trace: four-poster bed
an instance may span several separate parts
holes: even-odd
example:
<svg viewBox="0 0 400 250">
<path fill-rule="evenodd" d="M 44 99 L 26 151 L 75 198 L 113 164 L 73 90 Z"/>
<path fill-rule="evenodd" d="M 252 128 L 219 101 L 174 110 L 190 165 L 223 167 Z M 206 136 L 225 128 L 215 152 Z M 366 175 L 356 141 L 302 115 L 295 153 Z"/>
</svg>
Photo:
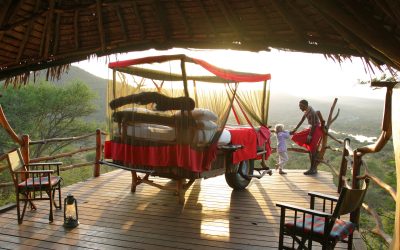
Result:
<svg viewBox="0 0 400 250">
<path fill-rule="evenodd" d="M 266 174 L 272 174 L 265 162 L 271 152 L 270 143 L 270 132 L 267 125 L 270 74 L 259 74 L 238 72 L 219 68 L 202 60 L 182 55 L 169 55 L 142 58 L 110 63 L 109 68 L 113 70 L 113 77 L 109 90 L 109 118 L 110 140 L 105 143 L 105 160 L 101 163 L 132 171 L 132 183 L 131 192 L 135 191 L 137 185 L 145 183 L 164 189 L 172 189 L 149 181 L 149 176 L 159 176 L 174 179 L 177 184 L 172 190 L 178 194 L 180 203 L 184 203 L 184 193 L 197 178 L 207 178 L 224 174 L 228 185 L 235 189 L 245 189 L 253 177 L 260 178 Z M 181 74 L 172 72 L 172 66 L 176 62 L 180 63 Z M 151 69 L 155 66 L 163 67 L 163 63 L 167 67 L 166 71 Z M 255 166 L 255 159 L 261 159 L 261 166 Z M 201 70 L 207 70 L 201 76 L 197 75 Z"/>
</svg>

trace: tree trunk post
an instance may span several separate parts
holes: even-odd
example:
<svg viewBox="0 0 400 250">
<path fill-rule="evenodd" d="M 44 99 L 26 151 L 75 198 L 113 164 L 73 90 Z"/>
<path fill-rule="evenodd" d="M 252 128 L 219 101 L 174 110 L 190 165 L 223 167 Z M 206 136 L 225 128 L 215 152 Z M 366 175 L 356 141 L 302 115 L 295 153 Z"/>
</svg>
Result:
<svg viewBox="0 0 400 250">
<path fill-rule="evenodd" d="M 25 164 L 29 164 L 30 163 L 29 148 L 29 144 L 30 140 L 29 135 L 25 134 L 23 135 L 22 136 L 22 143 L 20 144 L 21 148 L 21 151 Z"/>
<path fill-rule="evenodd" d="M 99 162 L 101 158 L 102 143 L 101 140 L 101 131 L 102 130 L 98 129 L 96 131 L 96 152 L 95 159 L 94 170 L 94 174 L 93 172 L 94 177 L 99 177 L 100 175 L 100 164 Z"/>
<path fill-rule="evenodd" d="M 10 125 L 5 115 L 1 105 L 0 106 L 0 123 L 2 126 L 10 136 L 14 142 L 18 143 L 19 145 L 23 144 L 22 138 L 19 137 L 14 131 Z"/>
<path fill-rule="evenodd" d="M 400 89 L 394 89 L 392 101 L 393 105 L 392 112 L 392 127 L 393 143 L 395 154 L 397 185 L 396 208 L 395 216 L 395 220 L 393 234 L 393 239 L 389 249 L 395 250 L 393 249 L 400 249 Z"/>
<path fill-rule="evenodd" d="M 341 160 L 341 164 L 339 172 L 338 188 L 337 192 L 340 193 L 344 185 L 345 184 L 343 179 L 346 175 L 347 169 L 347 161 L 346 157 L 350 154 L 349 153 L 346 147 L 347 142 L 349 145 L 350 141 L 348 138 L 346 138 L 343 143 L 343 151 Z"/>
</svg>

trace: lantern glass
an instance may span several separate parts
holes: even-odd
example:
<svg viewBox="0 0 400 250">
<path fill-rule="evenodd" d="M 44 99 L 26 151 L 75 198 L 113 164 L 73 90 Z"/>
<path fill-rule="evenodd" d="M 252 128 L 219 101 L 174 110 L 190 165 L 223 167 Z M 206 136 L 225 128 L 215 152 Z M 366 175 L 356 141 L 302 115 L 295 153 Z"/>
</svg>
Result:
<svg viewBox="0 0 400 250">
<path fill-rule="evenodd" d="M 76 220 L 76 212 L 75 205 L 73 204 L 67 204 L 65 208 L 66 219 Z"/>
<path fill-rule="evenodd" d="M 72 228 L 78 226 L 79 223 L 78 218 L 77 202 L 75 198 L 70 194 L 68 194 L 64 201 L 64 226 L 68 228 Z"/>
</svg>

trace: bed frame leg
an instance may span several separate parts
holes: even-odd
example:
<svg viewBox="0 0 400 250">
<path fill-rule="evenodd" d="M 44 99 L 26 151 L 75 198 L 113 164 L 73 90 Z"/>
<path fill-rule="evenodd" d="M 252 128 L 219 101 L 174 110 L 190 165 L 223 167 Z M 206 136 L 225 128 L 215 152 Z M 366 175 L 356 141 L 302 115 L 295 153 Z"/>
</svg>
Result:
<svg viewBox="0 0 400 250">
<path fill-rule="evenodd" d="M 184 204 L 185 200 L 185 188 L 184 190 L 185 179 L 178 179 L 176 182 L 176 186 L 178 198 L 179 204 Z"/>
<path fill-rule="evenodd" d="M 138 177 L 136 171 L 131 171 L 132 176 L 131 191 L 133 194 L 136 190 L 136 186 L 138 185 Z"/>
</svg>

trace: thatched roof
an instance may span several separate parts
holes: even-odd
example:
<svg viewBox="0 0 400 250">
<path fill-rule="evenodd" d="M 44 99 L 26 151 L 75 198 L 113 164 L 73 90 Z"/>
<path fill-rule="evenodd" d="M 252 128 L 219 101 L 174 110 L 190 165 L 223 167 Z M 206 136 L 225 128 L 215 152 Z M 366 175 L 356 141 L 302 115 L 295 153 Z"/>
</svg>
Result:
<svg viewBox="0 0 400 250">
<path fill-rule="evenodd" d="M 92 56 L 101 56 L 119 52 L 139 51 L 153 48 L 157 49 L 182 48 L 218 48 L 254 51 L 270 50 L 270 48 L 326 54 L 339 60 L 349 56 L 360 56 L 373 63 L 387 65 L 400 70 L 400 2 L 395 0 L 257 0 L 79 0 L 0 0 L 0 80 L 19 75 L 27 76 L 29 71 L 53 67 L 49 72 L 50 76 L 57 76 L 65 69 L 63 65 L 86 59 Z"/>
</svg>

